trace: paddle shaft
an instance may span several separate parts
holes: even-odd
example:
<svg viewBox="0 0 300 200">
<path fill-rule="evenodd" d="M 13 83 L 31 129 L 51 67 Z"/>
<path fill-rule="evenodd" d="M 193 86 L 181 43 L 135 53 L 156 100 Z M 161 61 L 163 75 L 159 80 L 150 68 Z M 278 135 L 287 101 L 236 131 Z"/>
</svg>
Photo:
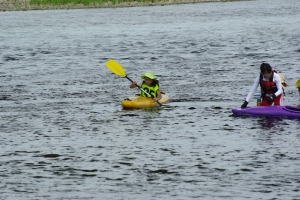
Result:
<svg viewBox="0 0 300 200">
<path fill-rule="evenodd" d="M 153 99 L 149 93 L 148 93 L 144 90 L 138 85 L 136 84 L 137 87 L 146 94 L 147 94 L 147 96 Z M 125 78 L 126 78 L 133 83 L 133 80 L 131 79 L 126 75 Z M 159 101 L 156 101 L 161 107 L 162 105 Z"/>
</svg>

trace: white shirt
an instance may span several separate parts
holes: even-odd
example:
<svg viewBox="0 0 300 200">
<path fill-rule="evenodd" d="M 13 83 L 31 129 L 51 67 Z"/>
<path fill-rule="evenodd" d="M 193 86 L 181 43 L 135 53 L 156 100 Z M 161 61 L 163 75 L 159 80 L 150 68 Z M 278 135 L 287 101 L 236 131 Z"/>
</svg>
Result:
<svg viewBox="0 0 300 200">
<path fill-rule="evenodd" d="M 258 86 L 259 86 L 260 82 L 260 73 L 256 78 L 250 91 L 247 96 L 246 100 L 248 103 L 253 96 L 256 91 Z M 273 79 L 273 83 L 274 81 L 277 87 L 278 91 L 275 93 L 276 97 L 279 96 L 283 92 L 281 83 L 280 78 L 278 74 L 274 72 Z M 268 81 L 268 80 L 263 77 L 263 81 Z"/>
</svg>

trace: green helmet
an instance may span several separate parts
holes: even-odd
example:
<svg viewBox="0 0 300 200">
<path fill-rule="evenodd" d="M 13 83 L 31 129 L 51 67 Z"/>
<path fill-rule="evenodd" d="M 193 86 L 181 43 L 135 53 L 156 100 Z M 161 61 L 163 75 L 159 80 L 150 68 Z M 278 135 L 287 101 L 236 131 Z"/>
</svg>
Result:
<svg viewBox="0 0 300 200">
<path fill-rule="evenodd" d="M 156 80 L 156 78 L 152 72 L 151 71 L 147 71 L 146 73 L 141 76 L 141 80 L 142 78 L 144 81 L 145 77 L 147 77 L 153 80 Z"/>
</svg>

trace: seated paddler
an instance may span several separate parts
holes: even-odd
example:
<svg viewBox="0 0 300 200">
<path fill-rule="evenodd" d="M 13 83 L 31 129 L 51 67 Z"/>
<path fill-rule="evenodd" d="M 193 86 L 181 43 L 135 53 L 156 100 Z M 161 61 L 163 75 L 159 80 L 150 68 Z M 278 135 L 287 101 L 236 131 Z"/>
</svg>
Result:
<svg viewBox="0 0 300 200">
<path fill-rule="evenodd" d="M 156 102 L 159 101 L 162 97 L 162 95 L 159 89 L 159 82 L 151 71 L 148 71 L 142 75 L 141 78 L 143 80 L 141 86 L 141 91 L 140 96 L 154 98 L 152 99 Z M 135 81 L 134 80 L 130 86 L 130 88 L 136 88 L 137 86 L 137 82 Z"/>
</svg>

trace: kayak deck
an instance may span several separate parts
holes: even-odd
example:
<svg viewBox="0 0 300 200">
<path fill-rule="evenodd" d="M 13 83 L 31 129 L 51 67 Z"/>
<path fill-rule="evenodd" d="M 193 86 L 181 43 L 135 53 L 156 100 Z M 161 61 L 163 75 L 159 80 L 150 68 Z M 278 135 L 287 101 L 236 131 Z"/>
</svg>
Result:
<svg viewBox="0 0 300 200">
<path fill-rule="evenodd" d="M 237 108 L 233 108 L 232 111 L 235 115 L 254 116 L 269 116 L 274 117 L 293 118 L 300 118 L 300 107 L 294 106 L 259 106 L 261 107 L 243 108 L 245 109 Z"/>
<path fill-rule="evenodd" d="M 126 109 L 137 109 L 146 108 L 157 107 L 160 105 L 155 102 L 154 102 L 152 98 L 144 97 L 139 96 L 141 95 L 135 95 L 135 96 L 124 99 L 121 103 L 122 107 Z M 158 101 L 162 104 L 164 104 L 170 101 L 170 99 L 166 94 L 162 94 L 162 98 Z"/>
</svg>

